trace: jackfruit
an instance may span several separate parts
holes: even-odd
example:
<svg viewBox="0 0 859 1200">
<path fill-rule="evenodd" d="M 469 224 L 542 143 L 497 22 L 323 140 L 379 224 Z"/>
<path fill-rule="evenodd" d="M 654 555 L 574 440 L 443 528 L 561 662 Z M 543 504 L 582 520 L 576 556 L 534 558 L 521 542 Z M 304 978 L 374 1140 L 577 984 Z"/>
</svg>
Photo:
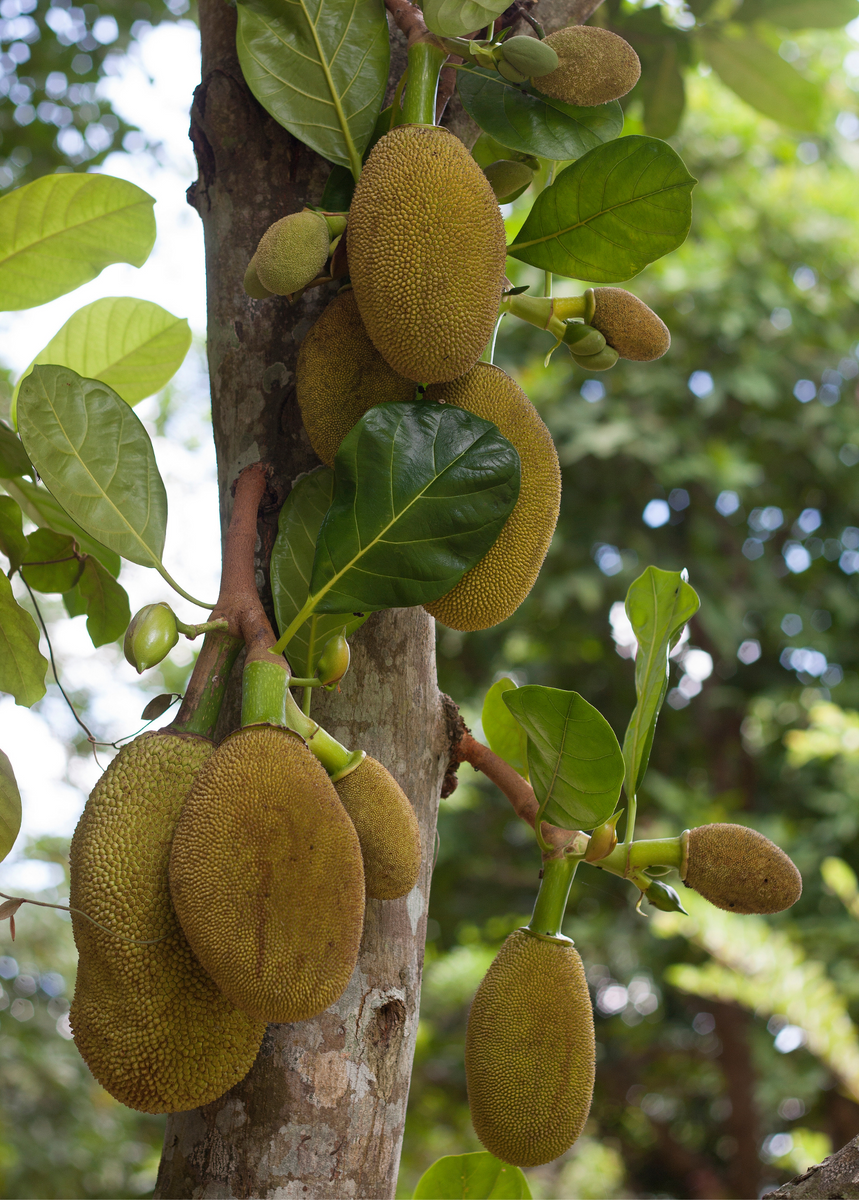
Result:
<svg viewBox="0 0 859 1200">
<path fill-rule="evenodd" d="M 769 914 L 785 910 L 799 899 L 802 889 L 801 875 L 789 857 L 776 845 L 756 830 L 735 824 L 718 823 L 692 829 L 683 834 L 684 860 L 680 874 L 686 886 L 692 888 L 717 907 L 742 914 Z"/>
<path fill-rule="evenodd" d="M 476 993 L 469 1016 L 465 1046 L 465 1067 L 469 1102 L 474 1129 L 485 1148 L 501 1160 L 524 1168 L 547 1163 L 565 1152 L 581 1134 L 590 1109 L 595 1074 L 595 1039 L 592 1009 L 581 958 L 572 943 L 536 936 L 521 928 L 507 938 Z"/>
<path fill-rule="evenodd" d="M 383 765 L 367 755 L 355 770 L 335 782 L 336 791 L 354 826 L 360 842 L 368 897 L 383 900 L 398 898 L 409 893 L 416 884 L 421 862 L 421 844 L 419 827 L 412 805 L 399 785 Z"/>
<path fill-rule="evenodd" d="M 70 1020 L 77 1047 L 96 1079 L 118 1101 L 140 1111 L 154 1113 L 186 1111 L 218 1098 L 247 1074 L 258 1052 L 266 1025 L 242 1013 L 221 992 L 193 955 L 172 908 L 167 875 L 171 838 L 184 799 L 198 771 L 214 751 L 213 743 L 195 736 L 160 732 L 141 735 L 120 750 L 92 791 L 73 837 L 70 850 L 72 926 L 80 957 Z M 136 942 L 162 939 L 150 945 L 133 944 L 101 930 L 73 909 L 79 909 L 110 930 Z"/>
<path fill-rule="evenodd" d="M 175 615 L 168 604 L 160 602 L 145 606 L 134 615 L 126 631 L 123 647 L 125 658 L 140 674 L 163 660 L 178 642 L 179 634 Z"/>
<path fill-rule="evenodd" d="M 435 126 L 402 125 L 383 136 L 370 153 L 354 192 L 347 229 L 349 266 L 357 304 L 368 333 L 377 349 L 398 373 L 421 383 L 445 382 L 461 376 L 475 364 L 492 335 L 503 287 L 506 252 L 505 226 L 492 188 L 464 145 L 449 131 Z"/>
<path fill-rule="evenodd" d="M 465 631 L 485 629 L 508 618 L 528 595 L 537 577 L 551 541 L 559 513 L 561 481 L 559 463 L 551 435 L 527 397 L 515 381 L 499 368 L 481 361 L 464 377 L 443 385 L 435 385 L 427 389 L 427 399 L 457 405 L 493 423 L 518 451 L 521 464 L 521 483 L 518 501 L 492 548 L 444 597 L 424 606 L 428 612 L 450 628 Z"/>
<path fill-rule="evenodd" d="M 244 728 L 226 737 L 199 773 L 188 795 L 174 836 L 170 862 L 170 887 L 175 909 L 193 951 L 224 994 L 244 1011 L 262 1021 L 295 1022 L 315 1016 L 336 1001 L 346 987 L 357 960 L 364 914 L 364 877 L 358 838 L 327 774 L 299 736 L 284 728 L 261 725 Z"/>
<path fill-rule="evenodd" d="M 484 172 L 497 198 L 499 203 L 514 199 L 523 192 L 532 182 L 534 178 L 534 173 L 527 164 L 516 160 L 499 159 L 484 168 Z"/>
<path fill-rule="evenodd" d="M 534 87 L 544 95 L 579 106 L 595 106 L 617 99 L 629 92 L 638 80 L 641 72 L 640 60 L 632 47 L 620 36 L 600 27 L 577 25 L 563 28 L 547 36 L 543 44 L 551 47 L 558 54 L 559 68 L 535 80 Z"/>
<path fill-rule="evenodd" d="M 608 345 L 614 348 L 622 358 L 634 361 L 651 361 L 664 355 L 670 347 L 670 332 L 660 318 L 639 298 L 623 289 L 611 287 L 593 288 L 595 308 L 590 324 L 604 336 Z"/>
<path fill-rule="evenodd" d="M 370 407 L 383 402 L 414 399 L 415 383 L 394 371 L 374 346 L 362 322 L 353 291 L 349 290 L 335 297 L 328 305 L 301 343 L 296 366 L 296 394 L 305 428 L 314 450 L 323 463 L 331 467 L 340 442 Z"/>
<path fill-rule="evenodd" d="M 319 213 L 306 209 L 290 214 L 271 225 L 263 235 L 252 258 L 248 271 L 252 267 L 260 286 L 273 294 L 291 295 L 304 287 L 321 272 L 328 258 L 331 239 L 328 223 Z M 248 289 L 249 276 L 246 271 L 245 288 L 251 296 L 255 294 Z"/>
<path fill-rule="evenodd" d="M 527 77 L 538 77 L 551 73 L 560 66 L 558 55 L 548 41 L 525 35 L 519 35 L 507 39 L 501 46 L 500 51 L 502 59 Z"/>
</svg>

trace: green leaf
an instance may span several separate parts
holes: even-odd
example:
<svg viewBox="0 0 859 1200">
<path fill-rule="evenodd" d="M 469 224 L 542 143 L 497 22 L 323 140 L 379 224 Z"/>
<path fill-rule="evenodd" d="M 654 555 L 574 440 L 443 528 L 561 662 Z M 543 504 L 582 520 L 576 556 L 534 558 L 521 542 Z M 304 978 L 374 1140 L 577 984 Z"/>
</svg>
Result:
<svg viewBox="0 0 859 1200">
<path fill-rule="evenodd" d="M 626 768 L 626 791 L 629 798 L 637 792 L 647 768 L 657 721 L 667 690 L 670 652 L 676 644 L 684 627 L 698 609 L 700 602 L 694 590 L 682 576 L 686 573 L 666 571 L 650 566 L 628 589 L 625 608 L 638 643 L 635 674 L 637 702 L 625 734 L 623 751 Z"/>
<path fill-rule="evenodd" d="M 346 613 L 422 604 L 446 594 L 492 547 L 518 498 L 521 468 L 516 450 L 492 424 L 460 408 L 417 402 L 382 403 L 370 409 L 343 440 L 335 458 L 335 486 L 332 504 L 320 528 L 310 585 L 316 611 Z"/>
<path fill-rule="evenodd" d="M 81 552 L 95 556 L 115 578 L 121 570 L 121 561 L 118 555 L 87 534 L 67 513 L 47 489 L 22 479 L 4 481 L 4 487 L 18 502 L 28 518 L 41 527 L 48 528 L 60 533 L 66 533 L 72 536 Z"/>
<path fill-rule="evenodd" d="M 89 557 L 85 561 L 82 575 L 74 591 L 78 602 L 87 615 L 87 629 L 94 646 L 98 647 L 116 641 L 123 636 L 131 619 L 129 600 L 126 591 L 96 559 Z"/>
<path fill-rule="evenodd" d="M 491 0 L 487 3 L 479 0 L 424 0 L 422 7 L 424 19 L 431 32 L 444 37 L 460 37 L 473 32 L 482 31 L 504 11 L 507 5 L 503 0 Z"/>
<path fill-rule="evenodd" d="M 4 752 L 0 749 L 0 861 L 8 856 L 17 838 L 21 826 L 22 808 L 20 794 L 10 760 Z"/>
<path fill-rule="evenodd" d="M 62 327 L 23 373 L 25 377 L 36 364 L 51 364 L 68 367 L 82 376 L 99 380 L 111 387 L 129 404 L 134 404 L 161 389 L 175 373 L 183 361 L 191 344 L 191 332 L 186 320 L 175 317 L 156 303 L 125 297 L 102 298 L 77 311 Z M 13 395 L 13 417 L 16 407 L 20 380 Z"/>
<path fill-rule="evenodd" d="M 765 43 L 747 32 L 743 38 L 728 38 L 709 33 L 700 37 L 700 43 L 705 56 L 724 84 L 753 108 L 781 124 L 803 131 L 814 131 L 820 126 L 822 93 L 820 88 L 806 79 Z"/>
<path fill-rule="evenodd" d="M 798 30 L 809 28 L 840 28 L 859 17 L 859 5 L 856 0 L 747 0 L 732 16 L 732 20 L 744 22 L 766 20 L 783 29 Z"/>
<path fill-rule="evenodd" d="M 160 568 L 166 528 L 167 499 L 148 434 L 129 406 L 106 384 L 82 377 L 66 367 L 37 366 L 22 384 L 19 396 L 19 427 L 24 446 L 44 482 L 64 509 L 91 535 L 123 557 L 144 566 Z"/>
<path fill-rule="evenodd" d="M 8 496 L 0 496 L 0 553 L 4 554 L 9 561 L 9 571 L 14 572 L 25 558 L 27 550 L 27 540 L 23 533 L 23 515 L 20 507 L 15 500 Z"/>
<path fill-rule="evenodd" d="M 481 719 L 484 734 L 491 749 L 524 777 L 528 778 L 527 753 L 527 735 L 502 699 L 504 693 L 515 690 L 517 686 L 513 680 L 506 677 L 495 682 L 487 692 L 483 703 Z"/>
<path fill-rule="evenodd" d="M 155 240 L 154 199 L 136 185 L 107 175 L 79 173 L 47 175 L 0 198 L 0 310 L 15 310 L 41 305 L 86 283 L 112 263 L 123 262 L 139 267 L 147 260 Z"/>
<path fill-rule="evenodd" d="M 7 426 L 4 422 L 0 421 L 0 479 L 10 479 L 19 476 L 33 473 L 33 469 L 17 434 Z"/>
<path fill-rule="evenodd" d="M 623 756 L 615 734 L 605 718 L 577 693 L 536 685 L 527 685 L 503 694 L 502 699 L 528 736 L 528 763 L 530 778 L 538 802 L 545 805 L 544 818 L 557 826 L 589 829 L 601 824 L 614 812 L 624 777 Z"/>
<path fill-rule="evenodd" d="M 531 1200 L 531 1194 L 526 1177 L 520 1168 L 504 1163 L 485 1151 L 459 1155 L 445 1156 L 437 1160 L 421 1177 L 414 1193 L 414 1200 Z"/>
<path fill-rule="evenodd" d="M 81 575 L 82 564 L 75 554 L 74 542 L 71 537 L 48 529 L 38 529 L 27 537 L 24 563 L 41 564 L 22 567 L 21 574 L 24 580 L 33 590 L 45 593 L 64 593 L 75 587 Z"/>
<path fill-rule="evenodd" d="M 329 161 L 349 168 L 357 180 L 361 167 L 361 156 L 370 138 L 383 101 L 389 68 L 390 44 L 384 6 L 381 0 L 327 0 L 255 0 L 238 4 L 237 46 L 239 61 L 250 90 L 270 115 L 293 135 Z"/>
<path fill-rule="evenodd" d="M 691 190 L 696 181 L 669 145 L 656 139 L 635 135 L 595 148 L 560 173 L 555 182 L 540 194 L 514 243 L 508 249 L 509 254 L 540 269 L 593 282 L 616 282 L 631 278 L 651 262 L 677 248 L 685 239 L 691 223 Z"/>
<path fill-rule="evenodd" d="M 5 575 L 0 574 L 0 690 L 10 693 L 19 705 L 30 707 L 44 695 L 46 690 L 44 681 L 48 663 L 39 650 L 39 631 L 34 620 L 15 600 L 10 582 Z"/>
<path fill-rule="evenodd" d="M 486 132 L 503 145 L 524 154 L 559 160 L 578 159 L 588 151 L 619 136 L 623 125 L 623 112 L 618 102 L 591 107 L 578 107 L 544 97 L 530 89 L 522 89 L 510 83 L 495 71 L 481 68 L 457 71 L 457 89 L 467 114 Z"/>
<path fill-rule="evenodd" d="M 287 629 L 308 598 L 311 573 L 319 529 L 331 502 L 334 490 L 334 471 L 324 467 L 305 476 L 295 485 L 281 508 L 278 523 L 278 533 L 273 546 L 270 568 L 275 617 L 280 633 Z M 331 637 L 345 629 L 345 636 L 349 636 L 366 620 L 366 616 L 345 618 L 341 615 L 313 614 L 295 633 L 284 651 L 294 674 L 312 677 L 324 645 Z"/>
<path fill-rule="evenodd" d="M 658 47 L 658 53 L 648 55 L 640 84 L 644 115 L 644 126 L 648 135 L 657 138 L 669 138 L 677 132 L 685 106 L 685 88 L 683 74 L 680 68 L 677 43 L 674 39 L 667 39 Z"/>
</svg>

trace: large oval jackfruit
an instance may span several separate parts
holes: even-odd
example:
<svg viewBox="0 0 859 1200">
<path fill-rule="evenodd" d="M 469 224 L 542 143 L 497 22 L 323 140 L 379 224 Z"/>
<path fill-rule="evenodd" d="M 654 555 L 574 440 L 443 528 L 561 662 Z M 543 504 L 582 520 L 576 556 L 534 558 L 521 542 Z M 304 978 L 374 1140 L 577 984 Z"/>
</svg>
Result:
<svg viewBox="0 0 859 1200">
<path fill-rule="evenodd" d="M 502 292 L 506 254 L 505 230 L 498 203 L 485 175 L 458 138 L 439 126 L 403 125 L 390 131 L 374 146 L 354 191 L 347 228 L 349 268 L 358 307 L 370 338 L 394 370 L 412 380 L 426 383 L 451 381 L 469 370 L 481 355 L 492 333 Z"/>
<path fill-rule="evenodd" d="M 600 27 L 576 25 L 559 29 L 546 37 L 544 44 L 550 46 L 558 55 L 559 65 L 553 72 L 541 76 L 534 83 L 535 88 L 545 95 L 574 105 L 595 106 L 617 99 L 630 91 L 640 77 L 641 69 L 640 61 L 634 49 L 620 36 Z"/>
<path fill-rule="evenodd" d="M 367 755 L 356 769 L 334 783 L 337 793 L 355 827 L 360 842 L 368 897 L 383 900 L 398 898 L 409 893 L 417 881 L 421 860 L 421 844 L 419 827 L 412 805 L 399 785 L 383 765 Z"/>
<path fill-rule="evenodd" d="M 296 394 L 304 425 L 314 451 L 324 464 L 332 466 L 340 442 L 363 415 L 374 405 L 385 402 L 413 400 L 416 382 L 397 373 L 380 354 L 369 337 L 359 314 L 353 289 L 334 297 L 301 343 L 296 370 Z"/>
<path fill-rule="evenodd" d="M 144 734 L 120 750 L 94 788 L 72 839 L 70 904 L 115 932 L 136 941 L 164 938 L 151 945 L 138 945 L 112 937 L 73 910 L 73 930 L 80 957 L 70 1020 L 76 1045 L 96 1079 L 113 1097 L 131 1108 L 150 1113 L 185 1111 L 217 1099 L 249 1072 L 261 1043 L 265 1025 L 241 1011 L 221 993 L 193 955 L 171 905 L 167 873 L 172 834 L 185 797 L 196 774 L 214 751 L 213 743 L 200 737 L 159 733 Z"/>
<path fill-rule="evenodd" d="M 786 853 L 757 830 L 730 823 L 716 823 L 688 830 L 683 836 L 685 845 L 684 862 L 681 876 L 687 886 L 697 891 L 712 904 L 723 909 L 743 914 L 769 914 L 782 911 L 795 903 L 801 895 L 802 881 L 800 873 Z"/>
<path fill-rule="evenodd" d="M 346 987 L 357 960 L 364 914 L 364 878 L 358 837 L 326 773 L 299 736 L 285 729 L 269 726 L 251 726 L 226 737 L 198 775 L 184 805 L 174 838 L 170 863 L 170 887 L 177 914 L 194 953 L 227 997 L 249 1014 L 267 1022 L 296 1022 L 314 1016 L 336 1001 Z"/>
<path fill-rule="evenodd" d="M 452 382 L 427 388 L 427 399 L 457 405 L 493 423 L 518 451 L 521 464 L 521 483 L 518 501 L 491 550 L 444 596 L 424 608 L 445 625 L 461 631 L 483 630 L 508 618 L 528 595 L 539 573 L 553 535 L 559 513 L 561 482 L 557 454 L 549 431 L 518 384 L 498 367 L 479 362 L 467 375 Z"/>
<path fill-rule="evenodd" d="M 469 1016 L 465 1046 L 465 1070 L 473 1126 L 484 1147 L 503 1161 L 522 1167 L 536 1166 L 554 1160 L 577 1140 L 588 1116 L 593 1091 L 595 1067 L 595 1037 L 591 1003 L 581 958 L 571 943 L 535 937 L 521 928 L 507 938 L 477 991 Z"/>
</svg>

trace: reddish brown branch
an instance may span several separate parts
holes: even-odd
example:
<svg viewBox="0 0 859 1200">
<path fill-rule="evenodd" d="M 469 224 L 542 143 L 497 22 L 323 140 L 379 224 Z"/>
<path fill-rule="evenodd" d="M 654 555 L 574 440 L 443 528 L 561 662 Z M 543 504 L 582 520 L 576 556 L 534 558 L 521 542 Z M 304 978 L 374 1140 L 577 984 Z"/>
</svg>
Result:
<svg viewBox="0 0 859 1200">
<path fill-rule="evenodd" d="M 430 39 L 435 40 L 426 25 L 420 8 L 408 0 L 385 0 L 386 8 L 391 14 L 397 26 L 407 39 L 409 47 L 418 41 Z"/>
</svg>

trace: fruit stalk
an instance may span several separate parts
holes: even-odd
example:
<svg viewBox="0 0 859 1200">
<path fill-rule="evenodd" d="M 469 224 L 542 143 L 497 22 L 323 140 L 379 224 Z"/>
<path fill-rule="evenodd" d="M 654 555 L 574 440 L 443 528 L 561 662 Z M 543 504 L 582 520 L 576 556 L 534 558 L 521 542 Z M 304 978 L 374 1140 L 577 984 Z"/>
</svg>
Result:
<svg viewBox="0 0 859 1200">
<path fill-rule="evenodd" d="M 541 882 L 531 919 L 527 928 L 532 932 L 544 936 L 556 938 L 562 937 L 561 928 L 571 887 L 580 858 L 563 856 L 544 860 Z"/>
<path fill-rule="evenodd" d="M 407 124 L 435 125 L 436 99 L 440 71 L 447 58 L 447 52 L 430 34 L 424 38 L 410 43 L 408 53 L 408 75 L 403 106 L 403 120 Z"/>
</svg>

